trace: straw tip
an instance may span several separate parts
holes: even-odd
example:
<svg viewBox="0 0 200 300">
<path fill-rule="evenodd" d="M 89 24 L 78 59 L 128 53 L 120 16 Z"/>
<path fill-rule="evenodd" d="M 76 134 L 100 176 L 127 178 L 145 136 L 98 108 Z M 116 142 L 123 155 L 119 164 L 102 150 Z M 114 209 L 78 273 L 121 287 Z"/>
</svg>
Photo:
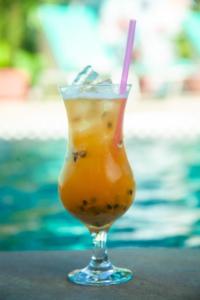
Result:
<svg viewBox="0 0 200 300">
<path fill-rule="evenodd" d="M 130 19 L 129 22 L 129 24 L 136 25 L 136 19 Z"/>
</svg>

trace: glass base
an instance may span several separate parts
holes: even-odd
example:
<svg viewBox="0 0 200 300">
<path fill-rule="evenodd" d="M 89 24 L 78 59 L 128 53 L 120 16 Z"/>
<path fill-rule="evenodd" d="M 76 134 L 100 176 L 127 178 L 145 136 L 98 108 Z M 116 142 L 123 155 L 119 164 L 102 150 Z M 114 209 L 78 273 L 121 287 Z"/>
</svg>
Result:
<svg viewBox="0 0 200 300">
<path fill-rule="evenodd" d="M 91 270 L 90 266 L 80 270 L 75 270 L 69 273 L 68 275 L 68 279 L 72 282 L 81 285 L 102 286 L 114 285 L 124 283 L 132 279 L 133 277 L 133 272 L 128 269 L 120 268 L 112 266 L 112 267 L 107 270 L 103 271 L 99 271 Z"/>
</svg>

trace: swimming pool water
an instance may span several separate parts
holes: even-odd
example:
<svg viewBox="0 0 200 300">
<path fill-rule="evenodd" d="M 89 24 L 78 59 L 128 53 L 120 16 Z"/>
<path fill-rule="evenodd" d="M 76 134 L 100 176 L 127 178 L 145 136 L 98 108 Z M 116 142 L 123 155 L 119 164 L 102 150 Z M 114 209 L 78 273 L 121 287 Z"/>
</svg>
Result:
<svg viewBox="0 0 200 300">
<path fill-rule="evenodd" d="M 137 190 L 136 199 L 129 211 L 114 224 L 109 234 L 108 247 L 136 246 L 181 247 L 200 247 L 200 140 L 192 141 L 186 140 L 174 141 L 134 139 L 127 140 L 127 153 L 137 181 Z M 46 141 L 34 140 L 10 141 L 0 140 L 0 250 L 84 249 L 91 246 L 90 236 L 86 228 L 77 220 L 64 210 L 59 200 L 57 190 L 57 179 L 64 158 L 66 142 L 62 140 L 50 140 Z"/>
</svg>

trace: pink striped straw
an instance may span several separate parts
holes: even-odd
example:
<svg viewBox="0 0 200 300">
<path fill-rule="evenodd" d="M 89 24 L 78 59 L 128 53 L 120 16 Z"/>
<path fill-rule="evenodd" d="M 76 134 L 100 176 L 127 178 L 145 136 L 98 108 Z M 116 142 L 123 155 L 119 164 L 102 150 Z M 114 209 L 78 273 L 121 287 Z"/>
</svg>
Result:
<svg viewBox="0 0 200 300">
<path fill-rule="evenodd" d="M 130 63 L 131 65 L 131 60 L 133 45 L 135 33 L 136 21 L 131 19 L 129 22 L 129 26 L 128 33 L 126 48 L 124 59 L 122 72 L 120 86 L 120 95 L 124 96 L 126 93 L 127 83 L 129 71 Z M 122 102 L 120 109 L 115 133 L 114 138 L 115 146 L 119 143 L 122 138 L 122 125 L 125 107 L 126 105 L 127 97 L 125 97 L 125 98 Z"/>
</svg>

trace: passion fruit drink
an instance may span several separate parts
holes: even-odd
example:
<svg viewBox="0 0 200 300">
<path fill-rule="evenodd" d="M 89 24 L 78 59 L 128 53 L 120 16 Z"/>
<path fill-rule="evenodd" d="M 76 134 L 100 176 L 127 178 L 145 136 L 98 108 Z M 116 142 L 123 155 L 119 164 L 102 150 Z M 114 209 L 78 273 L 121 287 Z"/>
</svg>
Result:
<svg viewBox="0 0 200 300">
<path fill-rule="evenodd" d="M 67 155 L 59 179 L 59 192 L 62 203 L 67 210 L 86 225 L 92 234 L 94 247 L 93 255 L 89 264 L 86 268 L 79 270 L 72 271 L 68 275 L 69 280 L 75 283 L 83 285 L 108 285 L 121 283 L 130 280 L 133 276 L 130 270 L 113 266 L 108 258 L 106 248 L 106 240 L 107 232 L 114 221 L 126 212 L 132 203 L 135 193 L 135 183 L 131 169 L 128 162 L 122 137 L 122 109 L 129 92 L 130 86 L 127 86 L 126 92 L 123 95 L 119 94 L 119 85 L 107 84 L 89 84 L 87 80 L 81 85 L 77 85 L 75 79 L 75 83 L 70 86 L 61 89 L 68 120 L 68 132 Z M 95 73 L 86 68 L 87 78 L 96 77 Z"/>
<path fill-rule="evenodd" d="M 133 200 L 135 192 L 135 184 L 132 173 L 127 158 L 124 146 L 122 141 L 117 145 L 114 144 L 113 139 L 121 103 L 124 99 L 88 98 L 78 98 L 76 99 L 65 99 L 65 105 L 68 118 L 69 130 L 68 157 L 64 165 L 59 181 L 59 187 L 60 197 L 65 208 L 77 218 L 84 222 L 91 230 L 96 231 L 103 227 L 108 227 L 129 208 Z"/>
</svg>

